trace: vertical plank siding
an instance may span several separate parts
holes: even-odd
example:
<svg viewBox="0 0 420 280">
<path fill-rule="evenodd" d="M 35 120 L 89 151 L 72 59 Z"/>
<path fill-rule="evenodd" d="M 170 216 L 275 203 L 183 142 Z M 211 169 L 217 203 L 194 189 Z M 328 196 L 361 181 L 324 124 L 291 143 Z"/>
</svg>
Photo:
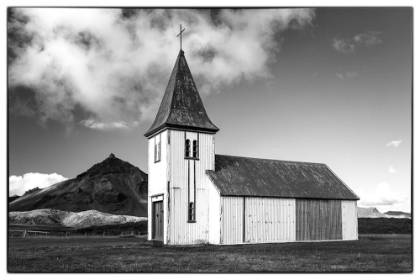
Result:
<svg viewBox="0 0 420 280">
<path fill-rule="evenodd" d="M 152 221 L 152 204 L 151 197 L 158 194 L 164 194 L 164 206 L 163 204 L 164 215 L 166 216 L 168 212 L 167 201 L 167 177 L 168 155 L 167 145 L 165 145 L 167 137 L 167 131 L 162 132 L 149 139 L 148 144 L 148 175 L 149 173 L 148 182 L 148 240 L 152 240 L 152 232 L 153 228 Z M 160 161 L 155 162 L 155 138 L 159 138 L 161 142 L 160 149 L 161 149 L 160 156 Z M 164 229 L 168 228 L 167 227 L 167 220 L 165 217 L 164 222 Z M 163 235 L 164 241 L 167 236 L 165 229 Z"/>
<path fill-rule="evenodd" d="M 168 244 L 175 245 L 209 243 L 209 192 L 208 188 L 209 182 L 204 170 L 212 170 L 214 167 L 214 135 L 202 133 L 198 133 L 199 151 L 199 160 L 189 160 L 184 158 L 184 143 L 185 131 L 169 130 L 170 134 L 170 168 L 169 172 L 171 181 L 170 190 L 173 200 L 171 200 L 170 227 L 168 240 Z M 188 223 L 188 160 L 191 165 L 195 164 L 196 175 L 195 179 L 196 183 L 196 201 L 195 205 L 196 209 L 196 222 L 192 223 Z M 193 181 L 190 186 L 193 187 Z"/>
<path fill-rule="evenodd" d="M 295 199 L 289 199 L 267 198 L 243 197 L 222 197 L 222 230 L 221 235 L 222 244 L 260 243 L 275 242 L 288 242 L 295 241 L 295 234 L 296 230 L 295 219 Z"/>
<path fill-rule="evenodd" d="M 342 229 L 341 206 L 341 200 L 320 200 L 298 199 L 296 201 L 296 241 L 315 240 L 335 240 L 342 239 Z"/>
<path fill-rule="evenodd" d="M 358 238 L 358 229 L 357 208 L 357 202 L 355 201 L 342 201 L 342 230 L 343 240 L 357 240 Z"/>
<path fill-rule="evenodd" d="M 243 235 L 243 197 L 222 197 L 222 229 L 221 244 L 235 244 L 242 243 Z"/>
</svg>

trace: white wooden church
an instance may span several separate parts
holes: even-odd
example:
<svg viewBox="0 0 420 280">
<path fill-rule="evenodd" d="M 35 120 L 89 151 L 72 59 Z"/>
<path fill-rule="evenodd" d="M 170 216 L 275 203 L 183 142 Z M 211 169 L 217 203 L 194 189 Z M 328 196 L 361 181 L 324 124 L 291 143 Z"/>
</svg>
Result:
<svg viewBox="0 0 420 280">
<path fill-rule="evenodd" d="M 250 158 L 215 154 L 215 138 L 218 128 L 212 123 L 207 114 L 187 63 L 184 52 L 180 51 L 155 120 L 145 135 L 148 139 L 148 171 L 149 175 L 148 196 L 148 240 L 161 240 L 164 244 L 173 245 L 206 243 L 213 244 L 235 244 L 335 240 L 358 240 L 357 201 L 359 197 L 324 164 Z"/>
</svg>

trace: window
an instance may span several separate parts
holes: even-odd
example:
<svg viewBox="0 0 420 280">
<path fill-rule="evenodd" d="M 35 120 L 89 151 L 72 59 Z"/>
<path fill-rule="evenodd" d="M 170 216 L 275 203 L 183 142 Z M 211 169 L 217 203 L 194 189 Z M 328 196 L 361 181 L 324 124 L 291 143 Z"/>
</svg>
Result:
<svg viewBox="0 0 420 280">
<path fill-rule="evenodd" d="M 189 205 L 188 217 L 188 221 L 195 221 L 195 211 L 194 202 L 190 202 Z"/>
<path fill-rule="evenodd" d="M 155 162 L 159 162 L 161 159 L 161 134 L 160 134 L 154 138 L 154 160 Z"/>
<path fill-rule="evenodd" d="M 187 139 L 185 141 L 185 157 L 190 157 L 190 141 L 191 140 Z"/>
<path fill-rule="evenodd" d="M 193 143 L 193 156 L 194 158 L 198 158 L 198 149 L 197 140 L 194 140 Z"/>
</svg>

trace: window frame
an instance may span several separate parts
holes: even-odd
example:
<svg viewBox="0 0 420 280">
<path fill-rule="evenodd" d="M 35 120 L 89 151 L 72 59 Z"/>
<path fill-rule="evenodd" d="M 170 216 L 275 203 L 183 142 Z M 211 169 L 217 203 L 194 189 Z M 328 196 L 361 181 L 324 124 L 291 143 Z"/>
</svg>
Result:
<svg viewBox="0 0 420 280">
<path fill-rule="evenodd" d="M 159 134 L 154 137 L 154 163 L 160 162 L 161 160 L 161 134 Z M 159 135 L 159 143 L 155 143 L 157 142 L 157 138 Z"/>
<path fill-rule="evenodd" d="M 187 138 L 187 131 L 185 131 L 184 134 L 184 157 L 185 159 L 194 160 L 199 160 L 199 134 L 197 131 L 197 135 L 196 139 L 191 141 L 191 140 Z M 189 141 L 189 145 L 188 148 L 189 148 L 188 152 L 189 152 L 187 156 L 187 141 Z M 194 154 L 194 143 L 196 143 L 195 148 L 196 146 L 195 157 Z"/>
<path fill-rule="evenodd" d="M 190 201 L 188 205 L 188 223 L 195 223 L 196 221 L 196 210 L 195 206 L 196 208 L 195 202 Z"/>
</svg>

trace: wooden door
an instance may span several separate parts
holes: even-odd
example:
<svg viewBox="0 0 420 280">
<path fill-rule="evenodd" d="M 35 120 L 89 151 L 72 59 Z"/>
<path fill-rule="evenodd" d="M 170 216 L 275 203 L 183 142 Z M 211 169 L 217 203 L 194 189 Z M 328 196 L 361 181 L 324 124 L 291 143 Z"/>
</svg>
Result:
<svg viewBox="0 0 420 280">
<path fill-rule="evenodd" d="M 164 216 L 163 205 L 163 201 L 159 201 L 157 202 L 153 202 L 153 224 L 152 239 L 155 240 L 162 240 L 163 242 L 163 222 Z"/>
</svg>

